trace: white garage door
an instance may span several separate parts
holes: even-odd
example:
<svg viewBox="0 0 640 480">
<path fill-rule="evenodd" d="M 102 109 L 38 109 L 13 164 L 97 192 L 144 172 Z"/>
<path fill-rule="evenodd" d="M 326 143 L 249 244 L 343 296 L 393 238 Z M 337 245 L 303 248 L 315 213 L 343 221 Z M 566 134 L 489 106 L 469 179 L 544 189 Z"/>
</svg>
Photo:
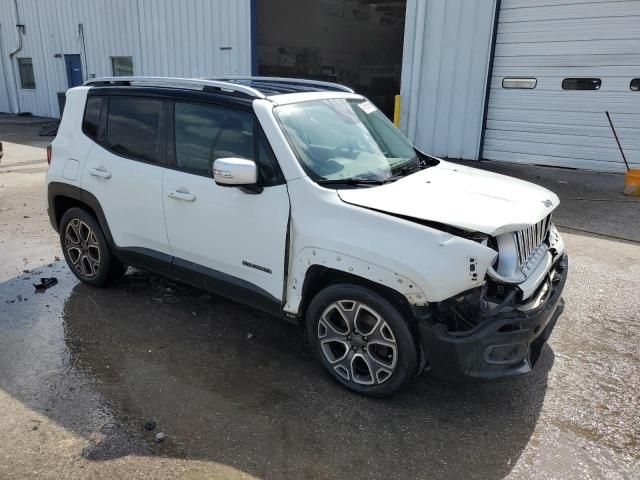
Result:
<svg viewBox="0 0 640 480">
<path fill-rule="evenodd" d="M 627 1 L 613 0 L 503 0 L 500 12 L 483 155 L 486 159 L 589 169 L 600 171 L 623 172 L 624 166 L 605 114 L 609 110 L 627 157 L 636 167 L 640 167 L 640 0 Z"/>
</svg>

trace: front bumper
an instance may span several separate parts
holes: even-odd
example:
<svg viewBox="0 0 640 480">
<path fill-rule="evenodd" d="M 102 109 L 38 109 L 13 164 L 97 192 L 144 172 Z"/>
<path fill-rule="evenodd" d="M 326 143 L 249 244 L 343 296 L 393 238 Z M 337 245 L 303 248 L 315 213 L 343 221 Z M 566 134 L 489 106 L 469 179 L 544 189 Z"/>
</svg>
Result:
<svg viewBox="0 0 640 480">
<path fill-rule="evenodd" d="M 543 347 L 550 335 L 564 307 L 564 301 L 561 296 L 566 282 L 568 267 L 568 258 L 565 253 L 555 264 L 549 273 L 546 281 L 548 288 L 539 307 L 524 312 L 511 308 L 503 313 L 499 313 L 478 324 L 475 328 L 465 332 L 449 332 L 443 323 L 419 321 L 422 344 L 430 363 L 431 369 L 435 374 L 452 378 L 458 377 L 495 378 L 522 375 L 530 372 L 538 361 Z"/>
</svg>

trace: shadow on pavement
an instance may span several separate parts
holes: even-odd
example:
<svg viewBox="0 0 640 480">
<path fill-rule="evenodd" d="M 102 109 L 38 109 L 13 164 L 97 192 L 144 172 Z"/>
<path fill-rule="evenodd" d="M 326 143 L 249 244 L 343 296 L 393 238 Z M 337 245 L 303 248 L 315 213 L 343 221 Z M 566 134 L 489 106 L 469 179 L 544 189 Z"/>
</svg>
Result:
<svg viewBox="0 0 640 480">
<path fill-rule="evenodd" d="M 12 279 L 0 285 L 0 311 L 5 319 L 0 321 L 0 387 L 33 409 L 86 438 L 88 445 L 80 455 L 98 461 L 138 454 L 207 460 L 228 465 L 260 478 L 502 478 L 509 473 L 529 441 L 541 411 L 554 354 L 547 346 L 535 371 L 528 378 L 462 385 L 450 384 L 422 374 L 407 391 L 390 400 L 372 400 L 346 392 L 325 375 L 303 343 L 302 331 L 296 326 L 214 296 L 136 270 L 110 289 L 95 289 L 75 282 L 64 265 L 57 264 L 61 285 L 47 295 L 31 296 L 29 306 L 8 303 L 22 279 Z M 163 443 L 153 443 L 156 431 L 167 434 Z"/>
</svg>

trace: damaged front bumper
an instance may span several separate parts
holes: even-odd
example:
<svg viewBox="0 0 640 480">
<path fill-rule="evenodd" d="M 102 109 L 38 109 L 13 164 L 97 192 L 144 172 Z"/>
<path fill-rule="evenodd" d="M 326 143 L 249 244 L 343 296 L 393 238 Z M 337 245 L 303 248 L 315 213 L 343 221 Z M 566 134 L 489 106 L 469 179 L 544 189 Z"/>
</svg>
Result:
<svg viewBox="0 0 640 480">
<path fill-rule="evenodd" d="M 538 361 L 543 347 L 564 307 L 564 302 L 561 296 L 566 282 L 568 266 L 568 257 L 564 253 L 555 263 L 534 296 L 535 300 L 518 301 L 515 292 L 509 295 L 505 295 L 506 299 L 497 307 L 478 312 L 475 321 L 462 327 L 457 323 L 442 321 L 442 312 L 434 311 L 424 312 L 418 322 L 423 348 L 428 358 L 431 369 L 435 374 L 451 377 L 495 378 L 522 375 L 530 372 Z"/>
</svg>

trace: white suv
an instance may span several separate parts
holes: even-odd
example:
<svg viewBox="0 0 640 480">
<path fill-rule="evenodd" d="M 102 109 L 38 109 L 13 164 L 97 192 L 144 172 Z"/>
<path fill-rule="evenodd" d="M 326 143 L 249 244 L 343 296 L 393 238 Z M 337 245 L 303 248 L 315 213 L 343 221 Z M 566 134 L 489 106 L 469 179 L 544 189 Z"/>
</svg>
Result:
<svg viewBox="0 0 640 480">
<path fill-rule="evenodd" d="M 125 77 L 96 79 L 68 91 L 65 111 L 52 151 L 47 181 L 50 219 L 60 238 L 65 258 L 76 277 L 89 284 L 102 287 L 131 265 L 169 276 L 285 318 L 299 320 L 323 367 L 340 383 L 357 392 L 377 396 L 391 395 L 426 368 L 443 375 L 491 378 L 524 374 L 532 369 L 563 308 L 562 293 L 568 271 L 564 245 L 550 218 L 560 200 L 545 188 L 511 178 L 449 163 L 418 151 L 367 99 L 340 85 L 304 80 L 252 77 L 219 80 Z"/>
</svg>

